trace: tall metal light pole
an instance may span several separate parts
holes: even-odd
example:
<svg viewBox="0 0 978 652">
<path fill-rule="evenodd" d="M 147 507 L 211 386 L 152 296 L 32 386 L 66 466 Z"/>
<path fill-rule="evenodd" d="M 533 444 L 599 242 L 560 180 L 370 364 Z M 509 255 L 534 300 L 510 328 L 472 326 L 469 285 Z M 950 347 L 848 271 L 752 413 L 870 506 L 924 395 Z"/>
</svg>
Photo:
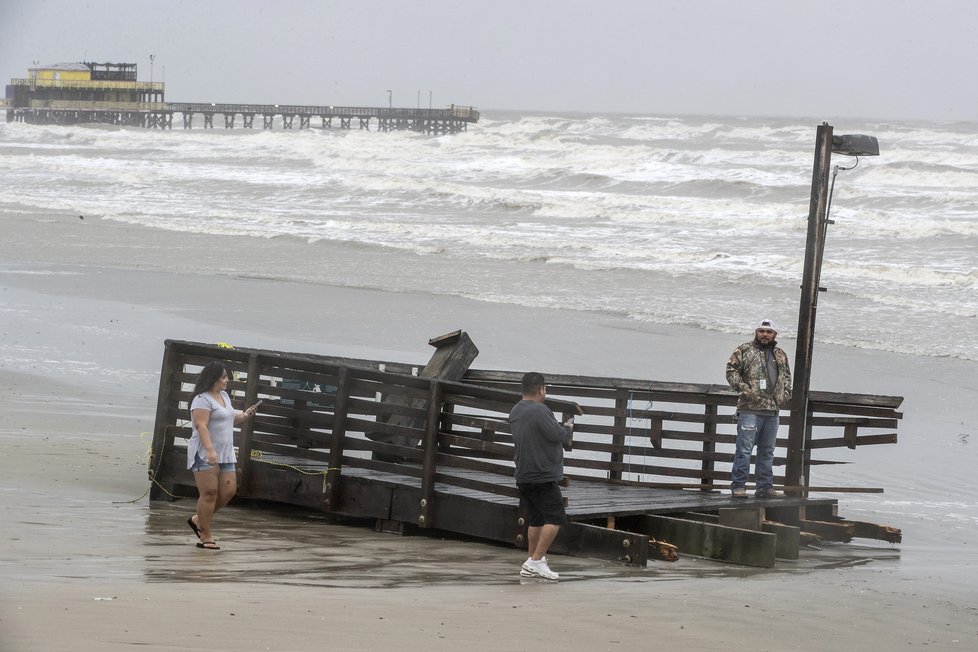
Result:
<svg viewBox="0 0 978 652">
<path fill-rule="evenodd" d="M 388 93 L 389 99 L 389 109 L 393 108 L 392 107 L 392 91 L 390 90 L 385 91 Z"/>
<path fill-rule="evenodd" d="M 833 127 L 824 122 L 817 129 L 810 207 L 797 330 L 797 341 L 794 365 L 793 397 L 790 418 L 785 480 L 786 486 L 801 486 L 807 483 L 802 476 L 806 451 L 806 437 L 809 387 L 814 339 L 815 316 L 819 289 L 821 254 L 824 248 L 824 227 L 828 197 L 828 185 Z"/>
<path fill-rule="evenodd" d="M 859 135 L 833 136 L 833 127 L 824 122 L 817 129 L 811 196 L 804 267 L 799 308 L 792 403 L 790 415 L 785 480 L 785 485 L 791 487 L 807 486 L 807 479 L 803 475 L 809 440 L 809 426 L 807 421 L 809 408 L 809 395 L 816 315 L 819 292 L 825 289 L 819 286 L 827 227 L 831 223 L 827 214 L 830 199 L 829 178 L 832 152 L 855 156 L 875 156 L 879 154 L 878 143 L 875 137 Z"/>
<path fill-rule="evenodd" d="M 155 54 L 150 54 L 149 57 L 150 62 L 151 66 L 151 77 L 150 81 L 152 84 L 153 78 L 153 65 L 154 67 Z"/>
</svg>

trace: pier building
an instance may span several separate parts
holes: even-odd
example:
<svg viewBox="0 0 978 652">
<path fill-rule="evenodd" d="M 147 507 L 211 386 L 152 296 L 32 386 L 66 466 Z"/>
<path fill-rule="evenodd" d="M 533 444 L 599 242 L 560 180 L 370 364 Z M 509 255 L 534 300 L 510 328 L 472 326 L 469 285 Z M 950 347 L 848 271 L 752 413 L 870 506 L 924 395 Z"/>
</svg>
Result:
<svg viewBox="0 0 978 652">
<path fill-rule="evenodd" d="M 133 63 L 109 63 L 82 62 L 57 64 L 30 68 L 26 79 L 11 79 L 6 89 L 7 120 L 44 124 L 75 124 L 88 122 L 150 127 L 166 109 L 164 101 L 164 84 L 160 82 L 141 82 L 137 80 L 137 65 Z"/>
</svg>

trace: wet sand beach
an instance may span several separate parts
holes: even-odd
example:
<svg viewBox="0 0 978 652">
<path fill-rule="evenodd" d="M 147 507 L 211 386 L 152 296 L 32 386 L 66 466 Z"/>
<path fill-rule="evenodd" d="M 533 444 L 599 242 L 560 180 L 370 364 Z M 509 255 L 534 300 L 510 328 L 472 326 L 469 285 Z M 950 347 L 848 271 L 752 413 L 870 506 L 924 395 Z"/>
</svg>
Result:
<svg viewBox="0 0 978 652">
<path fill-rule="evenodd" d="M 520 581 L 521 550 L 483 542 L 433 537 L 399 537 L 308 513 L 249 504 L 233 505 L 217 515 L 221 552 L 199 551 L 185 521 L 194 509 L 192 500 L 148 503 L 146 465 L 164 339 L 223 341 L 242 346 L 424 363 L 430 355 L 427 338 L 460 328 L 467 331 L 482 351 L 474 366 L 698 382 L 722 382 L 723 365 L 732 348 L 747 338 L 563 310 L 523 308 L 415 293 L 395 293 L 248 276 L 246 262 L 237 273 L 206 273 L 208 255 L 294 260 L 299 244 L 273 240 L 259 250 L 245 238 L 175 234 L 86 218 L 83 226 L 56 215 L 50 221 L 26 223 L 0 245 L 3 365 L 0 375 L 0 650 L 119 650 L 140 646 L 185 650 L 426 649 L 621 649 L 632 646 L 705 651 L 733 646 L 764 650 L 974 649 L 978 644 L 976 513 L 969 478 L 976 461 L 974 416 L 978 379 L 974 363 L 900 356 L 824 345 L 816 349 L 813 389 L 905 395 L 900 444 L 854 450 L 850 465 L 825 471 L 827 484 L 886 487 L 886 494 L 839 495 L 841 516 L 902 527 L 902 545 L 865 541 L 803 550 L 801 559 L 763 571 L 682 556 L 677 563 L 652 562 L 642 570 L 596 560 L 553 556 L 559 584 Z M 781 343 L 793 355 L 794 341 Z"/>
</svg>

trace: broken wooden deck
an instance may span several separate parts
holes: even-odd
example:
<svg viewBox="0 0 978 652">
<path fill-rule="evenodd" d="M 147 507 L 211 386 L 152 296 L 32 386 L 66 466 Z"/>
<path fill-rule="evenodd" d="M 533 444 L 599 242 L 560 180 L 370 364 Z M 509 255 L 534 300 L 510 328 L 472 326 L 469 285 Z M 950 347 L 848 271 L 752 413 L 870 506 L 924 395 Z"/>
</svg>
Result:
<svg viewBox="0 0 978 652">
<path fill-rule="evenodd" d="M 235 373 L 228 389 L 239 408 L 263 400 L 257 416 L 235 433 L 239 454 L 239 496 L 375 520 L 381 528 L 403 531 L 414 528 L 447 531 L 524 547 L 525 526 L 512 473 L 512 441 L 506 417 L 519 396 L 519 372 L 464 371 L 475 355 L 464 333 L 431 341 L 437 351 L 427 368 L 391 362 L 346 359 L 166 341 L 150 470 L 153 499 L 196 495 L 193 479 L 186 467 L 189 391 L 201 365 L 219 358 Z M 656 540 L 677 544 L 682 553 L 759 566 L 773 566 L 776 558 L 796 558 L 806 536 L 845 541 L 857 536 L 899 541 L 899 530 L 839 519 L 835 498 L 812 497 L 803 486 L 784 499 L 734 499 L 726 491 L 735 438 L 734 393 L 724 387 L 547 374 L 549 406 L 566 417 L 583 408 L 576 420 L 574 448 L 565 457 L 567 511 L 570 521 L 551 548 L 552 552 L 615 560 L 640 565 L 657 556 Z M 895 442 L 900 398 L 813 392 L 804 478 L 811 478 L 811 467 L 832 462 L 813 458 L 813 452 L 836 447 Z M 457 356 L 446 356 L 445 346 L 466 349 Z"/>
</svg>

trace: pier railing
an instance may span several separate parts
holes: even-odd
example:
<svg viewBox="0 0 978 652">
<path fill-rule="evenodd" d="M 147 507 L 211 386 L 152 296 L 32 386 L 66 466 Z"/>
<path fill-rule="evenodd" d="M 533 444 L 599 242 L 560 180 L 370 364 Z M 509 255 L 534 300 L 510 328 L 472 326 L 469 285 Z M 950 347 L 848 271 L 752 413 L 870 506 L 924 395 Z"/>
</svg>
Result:
<svg viewBox="0 0 978 652">
<path fill-rule="evenodd" d="M 729 484 L 736 441 L 736 412 L 737 394 L 725 385 L 672 383 L 631 379 L 547 374 L 548 396 L 580 404 L 584 414 L 576 418 L 573 451 L 566 455 L 567 477 L 582 479 L 599 477 L 606 480 L 709 490 Z M 834 448 L 855 449 L 859 446 L 896 443 L 902 397 L 812 391 L 809 418 L 810 426 L 803 453 L 805 485 L 786 488 L 796 494 L 814 490 L 880 491 L 869 487 L 818 487 L 811 482 L 814 466 L 844 463 L 816 457 L 816 452 Z M 492 387 L 518 389 L 522 372 L 470 371 L 464 381 Z M 778 433 L 775 482 L 783 485 L 785 475 L 776 471 L 786 462 L 787 432 Z M 781 414 L 781 425 L 788 425 L 788 414 Z"/>
<path fill-rule="evenodd" d="M 294 105 L 234 103 L 187 103 L 171 102 L 166 104 L 170 111 L 182 113 L 207 113 L 228 115 L 232 114 L 285 115 L 337 118 L 345 117 L 390 119 L 395 118 L 426 119 L 444 119 L 451 118 L 468 122 L 478 122 L 479 112 L 471 107 L 452 107 L 443 109 L 336 106 Z"/>
<path fill-rule="evenodd" d="M 23 78 L 9 80 L 11 86 L 27 86 L 33 88 L 64 89 L 77 90 L 100 90 L 104 91 L 123 90 L 162 93 L 164 89 L 164 82 L 156 82 L 109 80 L 66 80 Z"/>
<path fill-rule="evenodd" d="M 257 464 L 282 468 L 281 482 L 322 481 L 321 501 L 312 506 L 344 513 L 349 502 L 340 495 L 341 477 L 366 474 L 398 476 L 420 484 L 422 498 L 413 523 L 437 528 L 437 494 L 464 491 L 514 497 L 512 438 L 506 417 L 519 398 L 519 372 L 470 371 L 460 384 L 415 376 L 418 367 L 399 363 L 293 354 L 167 341 L 161 378 L 150 472 L 157 484 L 153 498 L 191 490 L 194 482 L 186 468 L 186 439 L 191 436 L 188 403 L 197 372 L 208 360 L 223 360 L 233 375 L 228 389 L 238 410 L 262 400 L 256 416 L 235 433 L 241 472 L 239 495 L 248 496 L 268 489 L 251 486 Z M 580 376 L 548 375 L 548 403 L 561 419 L 574 415 L 579 404 L 585 414 L 576 417 L 573 447 L 565 456 L 565 474 L 574 482 L 594 481 L 709 490 L 729 481 L 735 441 L 735 394 L 725 387 Z M 834 463 L 814 456 L 824 450 L 896 442 L 900 397 L 813 392 L 809 434 L 805 456 L 805 478 L 810 479 L 813 466 Z M 288 491 L 302 505 L 311 494 Z M 810 486 L 787 488 L 798 493 L 820 489 Z M 787 439 L 779 436 L 778 447 L 783 451 Z M 783 466 L 784 453 L 776 456 L 776 465 Z"/>
</svg>

